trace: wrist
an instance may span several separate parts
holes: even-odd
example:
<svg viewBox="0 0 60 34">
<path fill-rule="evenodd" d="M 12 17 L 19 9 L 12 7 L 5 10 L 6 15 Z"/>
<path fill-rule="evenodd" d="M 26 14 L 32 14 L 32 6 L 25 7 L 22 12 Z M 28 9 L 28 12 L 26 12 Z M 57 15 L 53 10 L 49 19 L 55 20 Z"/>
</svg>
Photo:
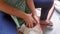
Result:
<svg viewBox="0 0 60 34">
<path fill-rule="evenodd" d="M 36 10 L 34 10 L 33 12 L 32 10 L 32 15 L 36 15 Z"/>
<path fill-rule="evenodd" d="M 33 17 L 35 15 L 37 15 L 35 11 L 33 14 L 32 12 Z"/>
<path fill-rule="evenodd" d="M 23 15 L 22 19 L 24 20 L 29 16 L 26 14 L 24 15 Z"/>
</svg>

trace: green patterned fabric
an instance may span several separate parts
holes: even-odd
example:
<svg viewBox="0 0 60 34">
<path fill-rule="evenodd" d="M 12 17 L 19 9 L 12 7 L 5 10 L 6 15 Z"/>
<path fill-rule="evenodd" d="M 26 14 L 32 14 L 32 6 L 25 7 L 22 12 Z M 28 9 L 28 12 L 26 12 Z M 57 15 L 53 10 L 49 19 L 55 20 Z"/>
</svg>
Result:
<svg viewBox="0 0 60 34">
<path fill-rule="evenodd" d="M 28 8 L 26 4 L 25 0 L 4 0 L 4 1 L 15 8 L 16 8 L 23 11 L 27 13 L 31 13 Z M 16 20 L 17 19 L 20 26 L 23 24 L 24 20 L 20 19 L 22 18 L 17 18 L 16 16 Z"/>
</svg>

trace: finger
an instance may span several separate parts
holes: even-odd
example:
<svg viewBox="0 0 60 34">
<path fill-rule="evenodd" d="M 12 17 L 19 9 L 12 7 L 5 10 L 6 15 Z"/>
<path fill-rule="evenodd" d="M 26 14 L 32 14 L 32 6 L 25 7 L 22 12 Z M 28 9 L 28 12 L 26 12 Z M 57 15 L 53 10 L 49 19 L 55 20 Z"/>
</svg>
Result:
<svg viewBox="0 0 60 34">
<path fill-rule="evenodd" d="M 31 24 L 31 28 L 35 27 L 34 26 L 32 22 Z"/>
<path fill-rule="evenodd" d="M 32 26 L 31 27 L 31 22 L 29 22 L 26 26 L 26 27 L 31 28 Z"/>
<path fill-rule="evenodd" d="M 25 25 L 27 24 L 25 23 L 24 23 Z"/>
<path fill-rule="evenodd" d="M 35 19 L 35 17 L 33 17 L 34 21 L 36 21 L 36 22 L 33 23 L 37 23 L 36 17 Z"/>
<path fill-rule="evenodd" d="M 37 24 L 35 23 L 37 23 L 36 20 L 33 19 L 33 23 Z"/>
<path fill-rule="evenodd" d="M 29 25 L 27 25 L 25 26 L 29 28 Z"/>
<path fill-rule="evenodd" d="M 35 20 L 33 23 L 34 26 L 37 24 Z"/>
<path fill-rule="evenodd" d="M 31 25 L 29 23 L 29 28 L 31 28 Z"/>
<path fill-rule="evenodd" d="M 29 23 L 24 23 L 26 27 L 29 27 L 28 24 Z"/>
<path fill-rule="evenodd" d="M 38 17 L 34 17 L 35 20 L 38 24 L 39 22 L 39 18 Z"/>
<path fill-rule="evenodd" d="M 30 25 L 29 23 L 29 27 L 30 29 Z"/>
<path fill-rule="evenodd" d="M 30 23 L 29 26 L 31 29 L 33 27 L 33 23 Z"/>
</svg>

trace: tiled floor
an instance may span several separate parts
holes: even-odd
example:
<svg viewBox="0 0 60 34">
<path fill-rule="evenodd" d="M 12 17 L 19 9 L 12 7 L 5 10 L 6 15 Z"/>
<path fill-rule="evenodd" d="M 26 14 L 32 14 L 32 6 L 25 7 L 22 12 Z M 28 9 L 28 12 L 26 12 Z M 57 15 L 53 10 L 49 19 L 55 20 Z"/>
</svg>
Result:
<svg viewBox="0 0 60 34">
<path fill-rule="evenodd" d="M 55 10 L 52 16 L 51 21 L 53 22 L 53 26 L 52 29 L 47 28 L 44 34 L 60 34 L 60 14 L 56 11 Z"/>
</svg>

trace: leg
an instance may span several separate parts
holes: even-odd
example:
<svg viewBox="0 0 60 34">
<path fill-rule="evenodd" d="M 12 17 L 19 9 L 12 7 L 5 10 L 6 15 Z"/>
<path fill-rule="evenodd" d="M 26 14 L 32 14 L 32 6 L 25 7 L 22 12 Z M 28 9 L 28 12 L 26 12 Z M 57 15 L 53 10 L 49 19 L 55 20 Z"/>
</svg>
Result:
<svg viewBox="0 0 60 34">
<path fill-rule="evenodd" d="M 52 26 L 53 25 L 52 22 L 47 20 L 47 18 L 49 11 L 48 10 L 50 9 L 42 8 L 41 15 L 40 19 L 42 23 L 39 24 L 48 25 Z M 47 11 L 46 12 L 46 10 L 47 10 Z"/>
<path fill-rule="evenodd" d="M 49 11 L 51 8 L 53 4 L 54 0 L 34 0 L 35 7 L 38 8 L 42 8 L 40 20 L 45 21 L 46 21 Z M 45 24 L 47 24 L 46 22 Z"/>
<path fill-rule="evenodd" d="M 41 24 L 42 22 L 46 22 L 45 20 L 47 19 L 47 16 L 49 11 L 54 1 L 54 0 L 34 0 L 34 3 L 36 8 L 42 8 L 42 13 L 41 13 L 41 17 L 40 20 L 42 20 L 42 21 L 40 21 Z M 41 25 L 42 30 L 45 31 L 46 26 L 45 25 Z M 50 8 L 47 8 L 47 7 L 50 7 Z M 46 24 L 46 23 L 43 23 Z M 46 8 L 46 9 L 45 8 Z M 44 21 L 43 21 L 44 20 Z"/>
<path fill-rule="evenodd" d="M 0 11 L 0 34 L 17 34 L 17 31 L 16 26 L 14 22 L 11 18 L 11 17 Z"/>
<path fill-rule="evenodd" d="M 50 9 L 46 8 L 42 8 L 40 20 L 46 20 L 47 18 L 48 13 L 49 11 L 48 10 Z"/>
<path fill-rule="evenodd" d="M 52 22 L 47 20 L 47 18 L 49 11 L 51 8 L 53 4 L 53 2 L 49 2 L 51 3 L 48 3 L 47 7 L 43 8 L 42 8 L 40 20 L 43 22 L 44 22 L 46 23 L 42 23 L 40 24 L 51 25 L 52 27 Z"/>
<path fill-rule="evenodd" d="M 50 20 L 52 15 L 54 11 L 54 7 L 55 5 L 54 3 L 52 7 L 49 11 L 49 13 L 47 19 L 48 20 Z"/>
<path fill-rule="evenodd" d="M 49 11 L 51 8 L 54 2 L 54 0 L 34 0 L 35 7 L 38 8 L 42 8 L 41 15 L 40 21 L 41 20 L 46 20 L 47 18 L 47 14 L 48 16 Z"/>
</svg>

